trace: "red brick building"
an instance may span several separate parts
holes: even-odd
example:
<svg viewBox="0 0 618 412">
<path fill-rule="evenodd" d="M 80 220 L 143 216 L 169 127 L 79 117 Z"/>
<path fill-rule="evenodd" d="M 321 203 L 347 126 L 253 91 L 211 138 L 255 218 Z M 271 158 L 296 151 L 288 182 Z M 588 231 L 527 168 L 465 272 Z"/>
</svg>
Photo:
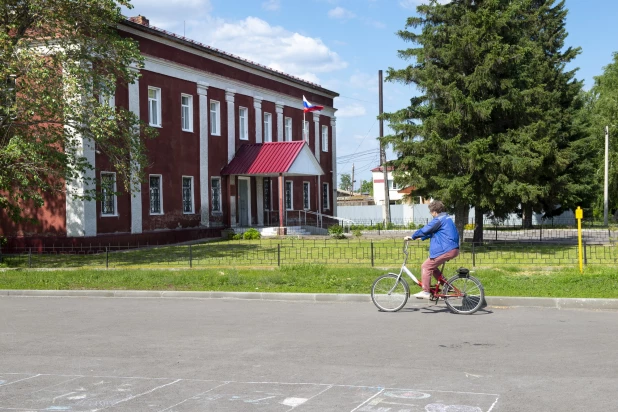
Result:
<svg viewBox="0 0 618 412">
<path fill-rule="evenodd" d="M 278 225 L 279 211 L 280 175 L 285 189 L 283 219 L 308 211 L 312 214 L 336 215 L 336 122 L 333 101 L 338 94 L 317 85 L 150 26 L 142 16 L 125 21 L 119 27 L 120 34 L 137 41 L 146 62 L 138 81 L 127 86 L 119 86 L 111 103 L 128 108 L 159 131 L 159 136 L 147 142 L 150 164 L 146 170 L 146 181 L 131 194 L 123 187 L 115 188 L 121 195 L 106 194 L 102 201 L 77 200 L 70 197 L 50 199 L 42 210 L 32 210 L 30 214 L 38 218 L 39 224 L 14 224 L 2 217 L 0 235 L 9 236 L 110 239 L 121 237 L 125 239 L 171 238 L 172 231 L 178 233 L 217 228 L 211 235 L 225 227 Z M 277 165 L 278 155 L 273 158 L 276 167 L 258 173 L 249 168 L 225 168 L 236 158 L 236 165 L 251 162 L 250 158 L 240 157 L 243 145 L 253 145 L 254 149 L 287 150 L 286 142 L 303 141 L 307 142 L 286 165 Z M 95 166 L 96 177 L 116 183 L 115 174 L 106 157 L 85 145 L 85 155 Z M 303 113 L 303 95 L 312 103 L 324 106 L 321 112 Z M 276 168 L 289 167 L 285 174 Z M 178 241 L 184 236 L 173 235 Z"/>
</svg>

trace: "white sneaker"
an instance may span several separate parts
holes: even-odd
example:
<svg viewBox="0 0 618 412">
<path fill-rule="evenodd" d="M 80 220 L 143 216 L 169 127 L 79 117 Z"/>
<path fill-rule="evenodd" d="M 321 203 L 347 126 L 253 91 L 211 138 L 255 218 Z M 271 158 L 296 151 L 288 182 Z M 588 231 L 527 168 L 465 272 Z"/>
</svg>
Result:
<svg viewBox="0 0 618 412">
<path fill-rule="evenodd" d="M 413 295 L 415 297 L 418 299 L 428 299 L 428 301 L 431 297 L 431 293 L 425 291 L 421 291 Z"/>
</svg>

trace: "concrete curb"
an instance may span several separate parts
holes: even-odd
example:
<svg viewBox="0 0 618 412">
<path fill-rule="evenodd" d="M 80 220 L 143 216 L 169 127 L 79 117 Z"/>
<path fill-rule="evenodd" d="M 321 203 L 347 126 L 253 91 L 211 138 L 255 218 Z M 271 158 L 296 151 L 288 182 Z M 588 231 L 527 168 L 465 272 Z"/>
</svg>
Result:
<svg viewBox="0 0 618 412">
<path fill-rule="evenodd" d="M 371 302 L 370 294 L 335 294 L 293 293 L 236 292 L 227 292 L 209 291 L 205 292 L 191 291 L 151 291 L 129 290 L 0 290 L 0 297 L 94 297 L 117 298 L 176 298 L 264 300 L 310 302 Z M 497 296 L 488 296 L 486 300 L 488 307 L 538 307 L 562 309 L 581 309 L 618 310 L 618 299 L 564 298 L 503 297 Z M 411 299 L 408 303 L 418 303 Z"/>
</svg>

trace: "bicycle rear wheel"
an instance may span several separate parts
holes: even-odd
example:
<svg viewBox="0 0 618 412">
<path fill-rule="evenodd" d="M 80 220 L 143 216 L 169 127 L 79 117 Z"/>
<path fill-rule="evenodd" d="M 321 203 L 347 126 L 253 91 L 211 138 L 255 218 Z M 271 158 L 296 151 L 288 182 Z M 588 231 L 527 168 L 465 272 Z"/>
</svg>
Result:
<svg viewBox="0 0 618 412">
<path fill-rule="evenodd" d="M 401 277 L 393 273 L 388 273 L 377 278 L 374 282 L 371 289 L 371 297 L 374 304 L 380 311 L 395 312 L 404 307 L 407 302 L 409 295 L 409 288 L 407 282 Z"/>
<path fill-rule="evenodd" d="M 442 293 L 444 296 L 443 298 L 448 308 L 453 312 L 459 314 L 473 314 L 484 304 L 484 289 L 481 283 L 477 278 L 470 276 L 457 275 L 450 278 L 444 285 Z"/>
</svg>

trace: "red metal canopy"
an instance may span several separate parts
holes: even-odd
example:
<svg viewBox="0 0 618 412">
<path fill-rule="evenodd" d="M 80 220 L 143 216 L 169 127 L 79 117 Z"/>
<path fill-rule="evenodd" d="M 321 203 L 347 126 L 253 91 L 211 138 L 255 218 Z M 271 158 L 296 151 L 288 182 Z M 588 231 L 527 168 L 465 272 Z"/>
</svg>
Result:
<svg viewBox="0 0 618 412">
<path fill-rule="evenodd" d="M 323 175 L 324 173 L 305 141 L 293 141 L 289 142 L 272 142 L 256 144 L 246 144 L 241 146 L 230 163 L 222 170 L 221 175 L 250 175 L 273 176 L 281 174 L 290 176 L 297 175 Z"/>
</svg>

